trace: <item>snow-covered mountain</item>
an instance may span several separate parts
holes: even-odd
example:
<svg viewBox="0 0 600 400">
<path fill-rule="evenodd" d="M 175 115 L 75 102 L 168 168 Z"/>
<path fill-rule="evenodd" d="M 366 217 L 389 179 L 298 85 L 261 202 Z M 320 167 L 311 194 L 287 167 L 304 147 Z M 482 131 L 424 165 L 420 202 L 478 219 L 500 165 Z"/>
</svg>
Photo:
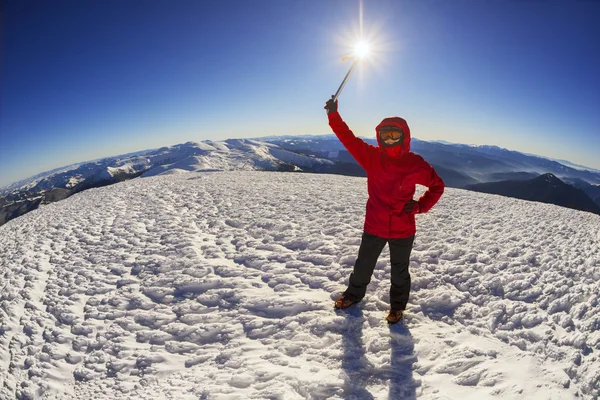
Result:
<svg viewBox="0 0 600 400">
<path fill-rule="evenodd" d="M 555 206 L 450 188 L 431 212 L 417 216 L 418 232 L 411 258 L 412 292 L 405 321 L 390 327 L 385 324 L 390 280 L 389 251 L 383 251 L 364 302 L 344 312 L 334 312 L 333 301 L 344 289 L 357 254 L 366 202 L 366 179 L 357 177 L 248 171 L 177 174 L 138 179 L 82 192 L 65 200 L 42 207 L 0 227 L 0 399 L 116 399 L 214 399 L 220 398 L 319 399 L 594 399 L 600 394 L 600 216 Z"/>
<path fill-rule="evenodd" d="M 131 175 L 143 173 L 147 176 L 158 175 L 165 172 L 215 170 L 276 170 L 289 163 L 302 167 L 313 166 L 317 164 L 333 164 L 328 160 L 320 160 L 292 153 L 273 144 L 246 139 L 230 139 L 225 141 L 214 141 L 192 142 L 166 147 L 76 164 L 40 174 L 31 178 L 17 182 L 0 190 L 0 196 L 5 196 L 15 191 L 24 192 L 38 192 L 55 188 L 71 189 L 85 182 L 94 182 L 112 179 L 120 175 Z"/>
<path fill-rule="evenodd" d="M 34 191 L 37 185 L 42 181 L 47 181 L 41 187 L 60 187 L 69 188 L 74 186 L 79 182 L 88 178 L 91 174 L 87 171 L 96 169 L 89 167 L 81 169 L 81 167 L 87 164 L 99 167 L 113 163 L 120 159 L 129 159 L 143 155 L 154 150 L 146 150 L 138 152 L 130 153 L 117 156 L 73 164 L 48 171 L 33 176 L 13 183 L 4 187 L 0 187 L 0 196 L 5 196 L 15 191 L 19 191 L 23 192 L 30 191 Z"/>
<path fill-rule="evenodd" d="M 267 170 L 291 171 L 309 169 L 313 171 L 333 165 L 333 161 L 293 153 L 274 144 L 245 139 L 232 139 L 220 142 L 206 141 L 200 143 L 190 142 L 178 145 L 78 164 L 48 172 L 14 184 L 0 191 L 0 224 L 31 211 L 40 205 L 63 199 L 89 188 L 104 186 L 140 176 L 146 177 L 158 175 L 195 171 Z"/>
</svg>

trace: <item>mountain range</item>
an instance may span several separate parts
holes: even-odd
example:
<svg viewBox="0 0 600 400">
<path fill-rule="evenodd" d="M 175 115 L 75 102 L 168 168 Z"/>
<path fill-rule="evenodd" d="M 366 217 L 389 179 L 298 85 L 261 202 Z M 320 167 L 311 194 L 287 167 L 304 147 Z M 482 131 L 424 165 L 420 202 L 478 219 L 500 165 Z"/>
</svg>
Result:
<svg viewBox="0 0 600 400">
<path fill-rule="evenodd" d="M 302 136 L 278 136 L 249 139 L 230 139 L 223 141 L 192 142 L 76 164 L 43 173 L 0 189 L 0 225 L 43 205 L 58 201 L 90 188 L 105 186 L 134 178 L 197 171 L 229 171 L 252 170 L 324 173 L 366 177 L 365 173 L 334 135 L 306 135 Z M 448 186 L 555 204 L 600 214 L 600 171 L 537 156 L 508 150 L 495 146 L 479 146 L 423 141 L 413 137 L 411 144 L 412 151 L 423 156 L 436 170 Z M 376 145 L 376 139 L 364 138 L 369 144 Z"/>
<path fill-rule="evenodd" d="M 521 181 L 507 181 L 484 183 L 468 185 L 467 189 L 480 192 L 500 195 L 545 203 L 549 203 L 590 212 L 600 215 L 600 205 L 596 204 L 584 191 L 575 187 L 565 183 L 552 174 L 548 173 L 535 178 Z"/>
<path fill-rule="evenodd" d="M 539 156 L 512 151 L 495 146 L 478 146 L 440 142 L 430 142 L 412 138 L 410 150 L 423 156 L 435 169 L 449 187 L 481 191 L 529 200 L 539 201 L 597 213 L 600 208 L 600 171 L 564 161 L 554 160 Z M 301 137 L 286 136 L 263 138 L 263 140 L 295 152 L 336 161 L 336 165 L 327 167 L 330 173 L 338 173 L 332 170 L 342 170 L 344 175 L 367 176 L 334 135 L 324 135 L 316 137 L 307 136 Z M 548 186 L 542 189 L 534 180 L 549 173 L 556 179 L 562 181 L 561 189 L 552 182 L 542 179 Z M 545 194 L 540 196 L 532 195 L 530 187 L 535 187 Z M 565 185 L 569 187 L 568 201 L 563 201 Z M 367 142 L 376 146 L 378 142 L 374 139 L 362 138 Z M 520 187 L 522 190 L 503 190 L 509 187 Z"/>
</svg>

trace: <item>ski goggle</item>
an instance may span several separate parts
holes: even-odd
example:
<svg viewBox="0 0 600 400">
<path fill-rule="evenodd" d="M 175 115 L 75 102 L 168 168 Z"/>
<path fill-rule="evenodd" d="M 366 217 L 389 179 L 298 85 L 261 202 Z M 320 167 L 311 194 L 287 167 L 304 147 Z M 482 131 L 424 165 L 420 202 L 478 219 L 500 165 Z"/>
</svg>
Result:
<svg viewBox="0 0 600 400">
<path fill-rule="evenodd" d="M 394 127 L 392 128 L 384 127 L 380 129 L 378 133 L 381 140 L 386 141 L 398 141 L 402 140 L 403 136 L 403 131 L 398 128 Z"/>
</svg>

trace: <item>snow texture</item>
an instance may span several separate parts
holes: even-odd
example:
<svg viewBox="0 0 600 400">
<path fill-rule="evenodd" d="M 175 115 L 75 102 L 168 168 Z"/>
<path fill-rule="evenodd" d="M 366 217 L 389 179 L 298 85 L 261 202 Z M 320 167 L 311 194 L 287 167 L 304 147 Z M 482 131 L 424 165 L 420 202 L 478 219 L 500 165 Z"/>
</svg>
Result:
<svg viewBox="0 0 600 400">
<path fill-rule="evenodd" d="M 388 310 L 390 267 L 387 247 L 381 256 L 364 302 L 343 312 L 333 311 L 333 300 L 344 290 L 359 247 L 366 200 L 365 178 L 268 172 L 206 172 L 167 175 L 135 180 L 84 192 L 41 208 L 0 227 L 0 399 L 163 399 L 412 399 L 543 399 L 598 398 L 600 374 L 600 216 L 560 207 L 449 188 L 433 211 L 417 216 L 418 232 L 411 258 L 413 289 L 405 321 L 390 327 L 383 321 Z"/>
</svg>

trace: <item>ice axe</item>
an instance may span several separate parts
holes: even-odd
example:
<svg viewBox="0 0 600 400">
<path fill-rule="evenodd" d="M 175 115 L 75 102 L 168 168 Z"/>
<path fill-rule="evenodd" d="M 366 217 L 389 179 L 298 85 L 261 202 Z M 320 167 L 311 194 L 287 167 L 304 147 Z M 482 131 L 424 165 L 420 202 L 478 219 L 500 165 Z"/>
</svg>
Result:
<svg viewBox="0 0 600 400">
<path fill-rule="evenodd" d="M 354 60 L 342 82 L 338 89 L 333 98 L 333 102 L 337 101 L 337 100 L 353 71 L 357 65 L 359 61 L 363 61 L 368 55 L 369 51 L 369 45 L 365 42 L 359 42 L 355 48 L 354 55 L 350 56 L 343 57 L 342 60 L 352 59 Z"/>
</svg>

